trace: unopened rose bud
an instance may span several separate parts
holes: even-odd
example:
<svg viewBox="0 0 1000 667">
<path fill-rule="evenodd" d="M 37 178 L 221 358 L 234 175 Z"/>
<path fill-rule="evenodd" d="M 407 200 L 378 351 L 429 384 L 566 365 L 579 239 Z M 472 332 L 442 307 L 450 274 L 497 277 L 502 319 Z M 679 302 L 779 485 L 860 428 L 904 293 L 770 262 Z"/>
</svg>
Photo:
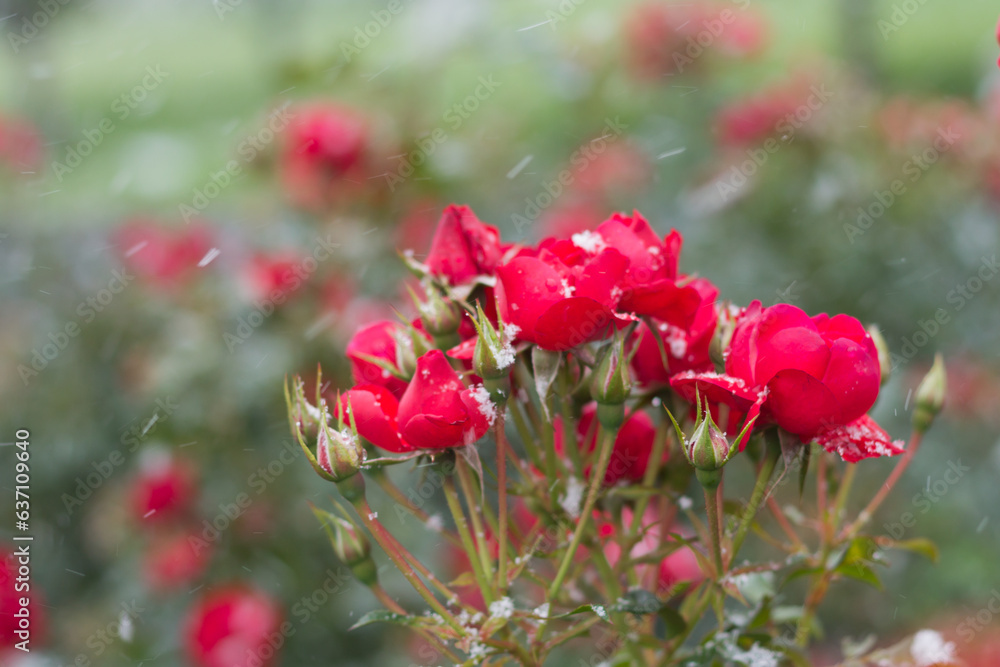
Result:
<svg viewBox="0 0 1000 667">
<path fill-rule="evenodd" d="M 356 474 L 364 461 L 365 452 L 359 436 L 353 427 L 347 428 L 343 426 L 338 430 L 324 425 L 320 430 L 317 443 L 317 459 L 320 467 L 338 483 Z"/>
<path fill-rule="evenodd" d="M 305 397 L 304 384 L 301 378 L 297 376 L 293 379 L 291 393 L 286 395 L 288 407 L 289 418 L 293 429 L 297 429 L 305 439 L 316 438 L 326 415 L 316 406 L 310 403 Z"/>
<path fill-rule="evenodd" d="M 592 398 L 598 403 L 598 418 L 602 426 L 611 431 L 617 430 L 624 420 L 624 404 L 631 392 L 631 379 L 629 369 L 629 362 L 624 350 L 624 341 L 619 336 L 608 348 L 592 374 L 591 387 Z"/>
<path fill-rule="evenodd" d="M 696 469 L 706 471 L 718 470 L 727 462 L 732 454 L 732 447 L 726 436 L 714 422 L 709 411 L 705 410 L 693 433 L 685 445 L 685 453 L 687 458 Z"/>
<path fill-rule="evenodd" d="M 934 363 L 918 387 L 915 398 L 916 403 L 912 421 L 914 429 L 918 432 L 923 433 L 929 428 L 942 408 L 945 400 L 947 389 L 947 376 L 942 356 L 937 353 Z"/>
<path fill-rule="evenodd" d="M 313 511 L 323 524 L 329 538 L 335 554 L 340 561 L 349 568 L 358 579 L 367 586 L 371 586 L 377 583 L 377 569 L 371 554 L 371 544 L 365 535 L 354 523 L 345 509 L 338 502 L 337 506 L 342 516 L 337 516 L 331 513 L 322 511 L 314 507 Z"/>
<path fill-rule="evenodd" d="M 407 324 L 396 328 L 393 334 L 395 342 L 395 356 L 398 373 L 403 377 L 408 379 L 412 377 L 416 369 L 416 360 L 432 348 L 424 334 L 411 325 Z"/>
<path fill-rule="evenodd" d="M 510 340 L 516 334 L 509 326 L 498 331 L 487 317 L 482 309 L 481 305 L 477 304 L 477 315 L 474 322 L 478 333 L 478 337 L 473 355 L 473 368 L 477 374 L 485 380 L 498 380 L 507 378 L 516 357 L 515 351 Z"/>
<path fill-rule="evenodd" d="M 426 300 L 421 301 L 414 295 L 414 301 L 418 308 L 425 330 L 435 338 L 452 338 L 458 330 L 462 319 L 462 311 L 456 304 L 449 299 L 444 298 L 436 288 L 428 287 L 426 291 Z"/>
<path fill-rule="evenodd" d="M 868 327 L 868 332 L 872 339 L 876 348 L 881 372 L 881 385 L 885 385 L 890 380 L 892 369 L 892 364 L 891 357 L 888 346 L 877 325 L 872 325 Z"/>
</svg>

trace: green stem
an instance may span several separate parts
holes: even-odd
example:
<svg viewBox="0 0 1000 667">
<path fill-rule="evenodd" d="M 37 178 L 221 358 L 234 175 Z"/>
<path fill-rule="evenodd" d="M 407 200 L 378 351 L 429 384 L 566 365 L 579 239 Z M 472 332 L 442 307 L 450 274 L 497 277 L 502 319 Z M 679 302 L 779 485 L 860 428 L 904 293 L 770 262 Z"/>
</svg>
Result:
<svg viewBox="0 0 1000 667">
<path fill-rule="evenodd" d="M 504 416 L 499 413 L 495 425 L 498 492 L 498 552 L 499 556 L 497 580 L 497 588 L 500 593 L 505 595 L 508 587 L 507 570 L 508 511 L 506 470 L 507 466 L 506 455 L 507 442 L 504 432 Z"/>
<path fill-rule="evenodd" d="M 487 538 L 480 513 L 486 510 L 480 506 L 479 499 L 480 495 L 476 493 L 476 486 L 473 482 L 467 462 L 459 457 L 457 468 L 460 486 L 465 496 L 475 535 L 475 545 L 487 580 L 492 580 L 493 563 L 488 549 Z"/>
<path fill-rule="evenodd" d="M 893 470 L 886 482 L 853 522 L 841 532 L 841 538 L 853 536 L 872 516 L 891 491 L 906 469 L 917 451 L 921 442 L 923 433 L 914 430 L 906 450 L 901 459 Z"/>
<path fill-rule="evenodd" d="M 590 522 L 592 510 L 603 482 L 610 459 L 615 439 L 615 433 L 608 433 L 602 426 L 599 430 L 600 450 L 598 462 L 591 471 L 590 483 L 584 505 L 581 509 L 577 525 L 568 548 L 563 557 L 556 575 L 547 592 L 547 600 L 553 599 L 559 591 L 562 585 L 586 529 Z"/>
<path fill-rule="evenodd" d="M 768 484 L 772 476 L 781 453 L 779 447 L 773 447 L 768 444 L 764 460 L 758 472 L 757 478 L 747 507 L 733 540 L 729 564 L 733 563 L 765 496 Z"/>
<path fill-rule="evenodd" d="M 847 463 L 847 467 L 836 496 L 834 504 L 833 517 L 834 527 L 838 526 L 845 510 L 848 497 L 856 475 L 857 464 Z"/>
<path fill-rule="evenodd" d="M 717 576 L 721 577 L 725 571 L 723 564 L 721 548 L 722 535 L 721 522 L 721 509 L 718 497 L 718 491 L 721 486 L 711 489 L 705 486 L 704 491 L 706 506 L 706 510 L 709 522 L 709 530 L 712 554 Z"/>
<path fill-rule="evenodd" d="M 468 559 L 473 569 L 474 575 L 484 600 L 488 604 L 494 600 L 493 596 L 480 560 L 477 553 L 477 549 L 472 540 L 467 521 L 459 501 L 453 478 L 447 475 L 444 485 L 444 490 L 447 503 L 450 510 Z"/>
</svg>

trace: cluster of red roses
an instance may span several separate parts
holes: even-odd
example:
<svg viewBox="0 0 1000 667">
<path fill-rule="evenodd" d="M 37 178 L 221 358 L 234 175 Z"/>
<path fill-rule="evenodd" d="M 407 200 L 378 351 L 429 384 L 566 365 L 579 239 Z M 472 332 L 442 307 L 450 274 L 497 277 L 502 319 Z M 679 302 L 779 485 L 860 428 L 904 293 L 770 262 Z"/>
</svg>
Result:
<svg viewBox="0 0 1000 667">
<path fill-rule="evenodd" d="M 360 436 L 391 453 L 468 445 L 485 435 L 497 412 L 478 373 L 485 363 L 499 376 L 508 374 L 516 392 L 518 381 L 513 372 L 517 356 L 530 346 L 587 359 L 586 345 L 622 333 L 631 376 L 644 392 L 673 391 L 693 404 L 701 400 L 729 434 L 746 425 L 758 430 L 775 424 L 806 442 L 814 440 L 852 462 L 868 457 L 899 454 L 903 449 L 866 415 L 878 396 L 882 375 L 876 342 L 857 319 L 844 315 L 811 317 L 795 306 L 780 304 L 764 308 L 758 300 L 741 309 L 718 301 L 718 289 L 706 279 L 678 271 L 682 237 L 674 229 L 662 239 L 639 213 L 614 215 L 595 229 L 563 238 L 548 238 L 533 247 L 503 243 L 496 228 L 482 223 L 468 207 L 451 205 L 444 211 L 427 256 L 420 263 L 408 253 L 408 262 L 423 278 L 429 300 L 418 304 L 421 316 L 410 322 L 379 321 L 359 330 L 347 347 L 357 385 L 338 397 L 335 410 L 342 424 L 352 424 Z M 641 479 L 654 435 L 646 415 L 636 411 L 623 426 L 619 439 L 637 465 L 614 478 Z M 322 435 L 318 455 L 322 467 L 332 469 L 329 436 Z M 477 349 L 490 358 L 472 364 Z M 477 320 L 472 302 L 489 325 Z M 476 345 L 483 335 L 491 335 L 487 345 Z M 350 437 L 344 430 L 334 437 Z"/>
</svg>

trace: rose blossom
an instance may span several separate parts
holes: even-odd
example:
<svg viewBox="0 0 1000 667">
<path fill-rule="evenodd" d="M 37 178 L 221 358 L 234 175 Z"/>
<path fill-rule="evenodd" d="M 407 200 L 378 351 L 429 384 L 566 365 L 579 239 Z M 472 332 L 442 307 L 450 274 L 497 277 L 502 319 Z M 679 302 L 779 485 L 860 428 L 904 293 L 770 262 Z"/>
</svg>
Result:
<svg viewBox="0 0 1000 667">
<path fill-rule="evenodd" d="M 184 635 L 186 651 L 192 663 L 200 667 L 237 667 L 266 666 L 274 664 L 276 651 L 266 652 L 272 657 L 263 660 L 264 648 L 268 646 L 269 638 L 278 631 L 281 624 L 281 614 L 275 601 L 261 592 L 238 585 L 214 590 L 200 598 L 188 613 Z"/>
<path fill-rule="evenodd" d="M 436 229 L 425 264 L 432 275 L 444 278 L 452 285 L 468 283 L 478 276 L 492 275 L 501 258 L 500 237 L 497 229 L 481 222 L 469 207 L 450 204 L 444 211 Z"/>
</svg>

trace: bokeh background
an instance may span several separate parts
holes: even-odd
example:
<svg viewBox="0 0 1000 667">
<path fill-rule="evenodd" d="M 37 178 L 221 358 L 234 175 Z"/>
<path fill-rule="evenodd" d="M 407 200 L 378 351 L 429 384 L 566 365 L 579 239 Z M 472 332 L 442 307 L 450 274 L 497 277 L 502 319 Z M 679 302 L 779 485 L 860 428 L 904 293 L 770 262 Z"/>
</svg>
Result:
<svg viewBox="0 0 1000 667">
<path fill-rule="evenodd" d="M 7 652 L 0 660 L 12 665 L 190 665 L 185 630 L 203 597 L 235 586 L 257 590 L 291 622 L 274 663 L 287 666 L 436 664 L 403 632 L 379 626 L 345 630 L 376 602 L 337 562 L 307 504 L 330 494 L 290 442 L 281 390 L 284 376 L 322 368 L 331 388 L 350 384 L 343 346 L 359 324 L 407 307 L 397 250 L 426 251 L 436 218 L 448 202 L 466 203 L 511 241 L 592 228 L 615 210 L 640 210 L 661 233 L 674 226 L 686 236 L 682 270 L 699 270 L 736 303 L 788 301 L 814 312 L 846 312 L 880 326 L 894 356 L 894 374 L 874 414 L 892 434 L 906 438 L 913 388 L 936 350 L 948 359 L 951 389 L 945 413 L 874 525 L 881 533 L 936 541 L 940 562 L 896 551 L 882 569 L 883 591 L 848 582 L 819 616 L 825 633 L 816 664 L 836 663 L 842 639 L 876 635 L 880 644 L 930 626 L 951 637 L 970 664 L 995 665 L 1000 627 L 988 605 L 1000 589 L 1000 359 L 1000 282 L 996 256 L 1000 227 L 1000 92 L 995 3 L 988 0 L 727 0 L 683 2 L 412 0 L 360 2 L 139 2 L 53 0 L 0 3 L 0 443 L 1 507 L 13 507 L 14 431 L 30 429 L 35 632 L 30 657 Z M 410 516 L 391 524 L 448 576 L 440 538 Z M 864 464 L 860 484 L 879 485 L 892 463 Z M 0 545 L 12 545 L 14 512 L 3 509 Z M 386 569 L 387 586 L 405 600 L 407 591 Z"/>
</svg>

